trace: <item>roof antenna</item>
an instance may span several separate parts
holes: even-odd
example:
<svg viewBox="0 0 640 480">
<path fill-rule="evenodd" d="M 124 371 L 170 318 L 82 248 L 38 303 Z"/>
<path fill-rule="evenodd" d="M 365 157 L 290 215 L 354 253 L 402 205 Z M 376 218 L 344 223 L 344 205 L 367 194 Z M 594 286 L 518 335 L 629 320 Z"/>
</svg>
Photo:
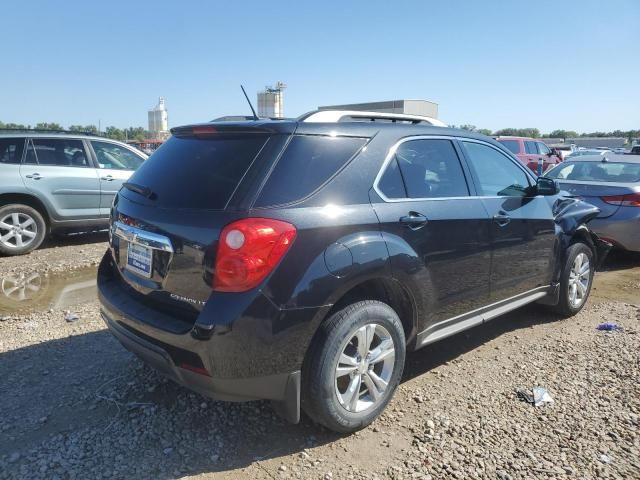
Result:
<svg viewBox="0 0 640 480">
<path fill-rule="evenodd" d="M 257 121 L 259 118 L 256 113 L 254 108 L 243 86 L 244 85 L 240 85 L 243 93 L 250 107 L 253 114 L 253 119 Z"/>
</svg>

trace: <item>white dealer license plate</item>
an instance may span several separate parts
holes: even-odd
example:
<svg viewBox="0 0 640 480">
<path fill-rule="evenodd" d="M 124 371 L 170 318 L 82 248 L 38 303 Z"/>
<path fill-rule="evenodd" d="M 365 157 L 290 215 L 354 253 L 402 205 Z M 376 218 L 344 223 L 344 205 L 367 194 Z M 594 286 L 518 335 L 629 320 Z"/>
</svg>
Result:
<svg viewBox="0 0 640 480">
<path fill-rule="evenodd" d="M 153 251 L 146 247 L 133 243 L 129 243 L 128 250 L 126 268 L 132 271 L 148 278 L 151 277 L 153 261 Z"/>
</svg>

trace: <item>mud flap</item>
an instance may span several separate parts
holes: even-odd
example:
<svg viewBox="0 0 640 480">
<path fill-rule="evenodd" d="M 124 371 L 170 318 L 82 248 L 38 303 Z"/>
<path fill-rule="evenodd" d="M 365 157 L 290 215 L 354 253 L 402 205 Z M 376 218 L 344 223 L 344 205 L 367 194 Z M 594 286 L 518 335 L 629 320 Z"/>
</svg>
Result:
<svg viewBox="0 0 640 480">
<path fill-rule="evenodd" d="M 289 376 L 285 390 L 285 396 L 283 400 L 271 400 L 272 407 L 277 414 L 292 424 L 297 424 L 300 420 L 300 399 L 301 377 L 300 371 L 297 371 Z"/>
</svg>

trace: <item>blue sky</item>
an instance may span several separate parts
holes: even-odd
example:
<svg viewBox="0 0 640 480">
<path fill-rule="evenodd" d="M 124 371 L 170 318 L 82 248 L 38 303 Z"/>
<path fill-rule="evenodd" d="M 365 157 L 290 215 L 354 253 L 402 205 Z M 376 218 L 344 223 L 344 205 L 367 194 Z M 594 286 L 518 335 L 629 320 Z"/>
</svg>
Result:
<svg viewBox="0 0 640 480">
<path fill-rule="evenodd" d="M 3 64 L 0 80 L 0 121 L 24 123 L 51 122 L 124 126 L 146 126 L 146 111 L 165 95 L 171 126 L 205 120 L 226 114 L 246 114 L 248 110 L 238 85 L 243 82 L 253 100 L 260 89 L 279 80 L 286 82 L 285 113 L 293 117 L 322 105 L 405 98 L 425 98 L 440 104 L 440 119 L 453 124 L 468 123 L 487 128 L 536 127 L 545 132 L 558 128 L 584 131 L 640 128 L 640 0 L 472 1 L 289 1 L 265 2 L 145 1 L 67 2 L 4 2 L 0 34 Z"/>
</svg>

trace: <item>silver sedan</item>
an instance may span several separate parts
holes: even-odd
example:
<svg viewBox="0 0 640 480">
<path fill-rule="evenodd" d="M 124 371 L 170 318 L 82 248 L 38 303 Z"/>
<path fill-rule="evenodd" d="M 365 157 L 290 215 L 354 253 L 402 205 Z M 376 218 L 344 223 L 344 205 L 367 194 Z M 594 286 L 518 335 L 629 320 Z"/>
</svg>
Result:
<svg viewBox="0 0 640 480">
<path fill-rule="evenodd" d="M 599 216 L 589 223 L 590 228 L 602 238 L 611 242 L 617 247 L 632 251 L 640 251 L 640 155 L 617 155 L 607 151 L 605 155 L 586 155 L 567 160 L 546 173 L 545 176 L 557 180 L 561 189 L 596 206 L 601 210 Z"/>
</svg>

